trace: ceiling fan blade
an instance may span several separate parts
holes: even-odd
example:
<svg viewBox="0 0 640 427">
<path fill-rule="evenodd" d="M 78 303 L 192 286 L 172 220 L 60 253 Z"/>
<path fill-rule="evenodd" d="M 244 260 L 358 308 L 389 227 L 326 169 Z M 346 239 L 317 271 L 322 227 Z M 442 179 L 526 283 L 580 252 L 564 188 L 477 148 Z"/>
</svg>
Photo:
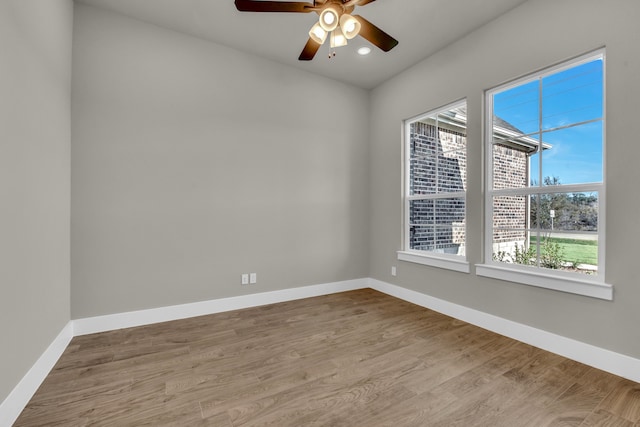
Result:
<svg viewBox="0 0 640 427">
<path fill-rule="evenodd" d="M 372 2 L 376 0 L 342 0 L 343 2 L 343 6 L 347 7 L 356 6 L 363 6 Z"/>
<path fill-rule="evenodd" d="M 359 35 L 384 51 L 387 52 L 394 48 L 398 43 L 398 41 L 359 15 L 352 15 L 361 25 Z"/>
<path fill-rule="evenodd" d="M 283 12 L 306 13 L 312 12 L 315 8 L 313 3 L 303 2 L 268 1 L 242 0 L 235 0 L 235 3 L 237 10 L 245 12 Z"/>
<path fill-rule="evenodd" d="M 356 6 L 363 6 L 376 0 L 343 0 L 343 2 L 346 6 L 346 4 Z"/>
<path fill-rule="evenodd" d="M 299 61 L 309 61 L 313 59 L 319 49 L 321 45 L 313 40 L 314 39 L 309 38 L 304 48 L 299 57 Z"/>
</svg>

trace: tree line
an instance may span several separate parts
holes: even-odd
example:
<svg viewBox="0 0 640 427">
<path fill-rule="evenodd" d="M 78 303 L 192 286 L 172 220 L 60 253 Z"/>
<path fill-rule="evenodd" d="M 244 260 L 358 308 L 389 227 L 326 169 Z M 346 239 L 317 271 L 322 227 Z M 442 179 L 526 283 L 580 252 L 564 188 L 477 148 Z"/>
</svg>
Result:
<svg viewBox="0 0 640 427">
<path fill-rule="evenodd" d="M 548 194 L 540 194 L 537 201 L 532 197 L 530 206 L 531 212 L 531 227 L 535 227 L 536 223 L 539 222 L 540 228 L 549 230 L 592 231 L 597 231 L 598 223 L 598 198 L 596 194 L 578 193 L 552 193 Z M 559 177 L 545 177 L 543 181 L 544 186 L 554 186 L 561 185 Z M 536 185 L 533 181 L 531 185 Z"/>
</svg>

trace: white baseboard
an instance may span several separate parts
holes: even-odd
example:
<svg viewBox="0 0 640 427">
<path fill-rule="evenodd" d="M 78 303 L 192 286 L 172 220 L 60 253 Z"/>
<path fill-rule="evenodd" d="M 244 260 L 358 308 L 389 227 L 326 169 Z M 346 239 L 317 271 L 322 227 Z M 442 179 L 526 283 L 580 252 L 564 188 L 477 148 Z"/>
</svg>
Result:
<svg viewBox="0 0 640 427">
<path fill-rule="evenodd" d="M 18 384 L 0 405 L 0 426 L 11 426 L 15 421 L 56 363 L 66 348 L 73 337 L 73 325 L 70 321 L 62 330 L 36 362 Z"/>
<path fill-rule="evenodd" d="M 386 294 L 433 310 L 477 326 L 534 346 L 636 382 L 640 382 L 640 360 L 618 353 L 558 335 L 476 310 L 391 284 L 373 279 L 369 279 L 369 287 Z"/>
<path fill-rule="evenodd" d="M 144 310 L 74 320 L 74 335 L 77 336 L 162 322 L 199 316 L 253 307 L 335 293 L 365 288 L 369 287 L 367 278 L 301 287 L 220 299 Z"/>
</svg>

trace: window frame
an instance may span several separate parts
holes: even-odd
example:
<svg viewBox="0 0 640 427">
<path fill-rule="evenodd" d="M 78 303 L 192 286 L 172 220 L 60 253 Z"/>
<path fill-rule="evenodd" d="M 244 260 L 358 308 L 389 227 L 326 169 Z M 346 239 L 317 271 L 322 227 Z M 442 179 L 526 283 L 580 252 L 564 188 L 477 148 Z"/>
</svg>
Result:
<svg viewBox="0 0 640 427">
<path fill-rule="evenodd" d="M 484 264 L 476 265 L 476 274 L 479 275 L 533 286 L 609 300 L 613 300 L 613 287 L 605 282 L 606 201 L 606 56 L 604 48 L 597 50 L 532 73 L 504 84 L 485 90 L 483 146 L 485 171 L 485 190 L 484 198 L 485 208 L 484 235 Z M 517 188 L 493 189 L 494 168 L 493 157 L 493 103 L 494 95 L 544 78 L 560 72 L 574 68 L 597 59 L 603 60 L 602 77 L 603 84 L 602 113 L 602 182 L 546 186 Z M 560 193 L 579 193 L 582 192 L 598 192 L 598 274 L 594 276 L 584 275 L 572 272 L 547 269 L 537 266 L 528 266 L 501 262 L 493 259 L 494 230 L 493 199 L 497 196 L 525 196 Z M 541 135 L 553 130 L 540 129 L 540 122 L 536 134 Z M 537 111 L 542 116 L 542 108 L 540 103 Z M 584 122 L 577 122 L 571 126 L 578 126 Z M 586 123 L 601 121 L 598 119 L 585 122 Z M 538 225 L 534 231 L 541 231 Z M 530 226 L 524 230 L 533 230 Z"/>
<path fill-rule="evenodd" d="M 460 191 L 417 196 L 410 194 L 411 182 L 411 158 L 410 154 L 411 132 L 411 124 L 429 117 L 436 116 L 451 109 L 463 107 L 467 108 L 468 104 L 466 97 L 410 118 L 404 120 L 402 128 L 402 206 L 402 235 L 401 250 L 397 252 L 398 260 L 457 271 L 464 273 L 470 273 L 467 249 L 467 217 L 468 210 L 467 197 L 468 189 L 466 181 L 464 185 L 465 189 Z M 464 237 L 465 251 L 464 255 L 450 254 L 424 250 L 410 249 L 410 202 L 414 200 L 435 200 L 447 198 L 459 198 L 464 200 L 465 206 L 464 213 L 465 217 L 464 228 Z M 465 156 L 468 156 L 468 135 L 465 133 Z"/>
</svg>

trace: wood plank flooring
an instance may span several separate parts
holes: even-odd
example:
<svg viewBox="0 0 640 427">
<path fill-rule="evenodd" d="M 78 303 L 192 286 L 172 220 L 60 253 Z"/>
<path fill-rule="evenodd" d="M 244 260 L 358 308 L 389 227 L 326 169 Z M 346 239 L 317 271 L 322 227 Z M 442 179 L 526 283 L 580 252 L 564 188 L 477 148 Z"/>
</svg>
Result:
<svg viewBox="0 0 640 427">
<path fill-rule="evenodd" d="M 372 290 L 361 290 L 141 327 L 75 337 L 14 426 L 395 426 L 584 426 L 640 427 L 640 385 Z"/>
</svg>

